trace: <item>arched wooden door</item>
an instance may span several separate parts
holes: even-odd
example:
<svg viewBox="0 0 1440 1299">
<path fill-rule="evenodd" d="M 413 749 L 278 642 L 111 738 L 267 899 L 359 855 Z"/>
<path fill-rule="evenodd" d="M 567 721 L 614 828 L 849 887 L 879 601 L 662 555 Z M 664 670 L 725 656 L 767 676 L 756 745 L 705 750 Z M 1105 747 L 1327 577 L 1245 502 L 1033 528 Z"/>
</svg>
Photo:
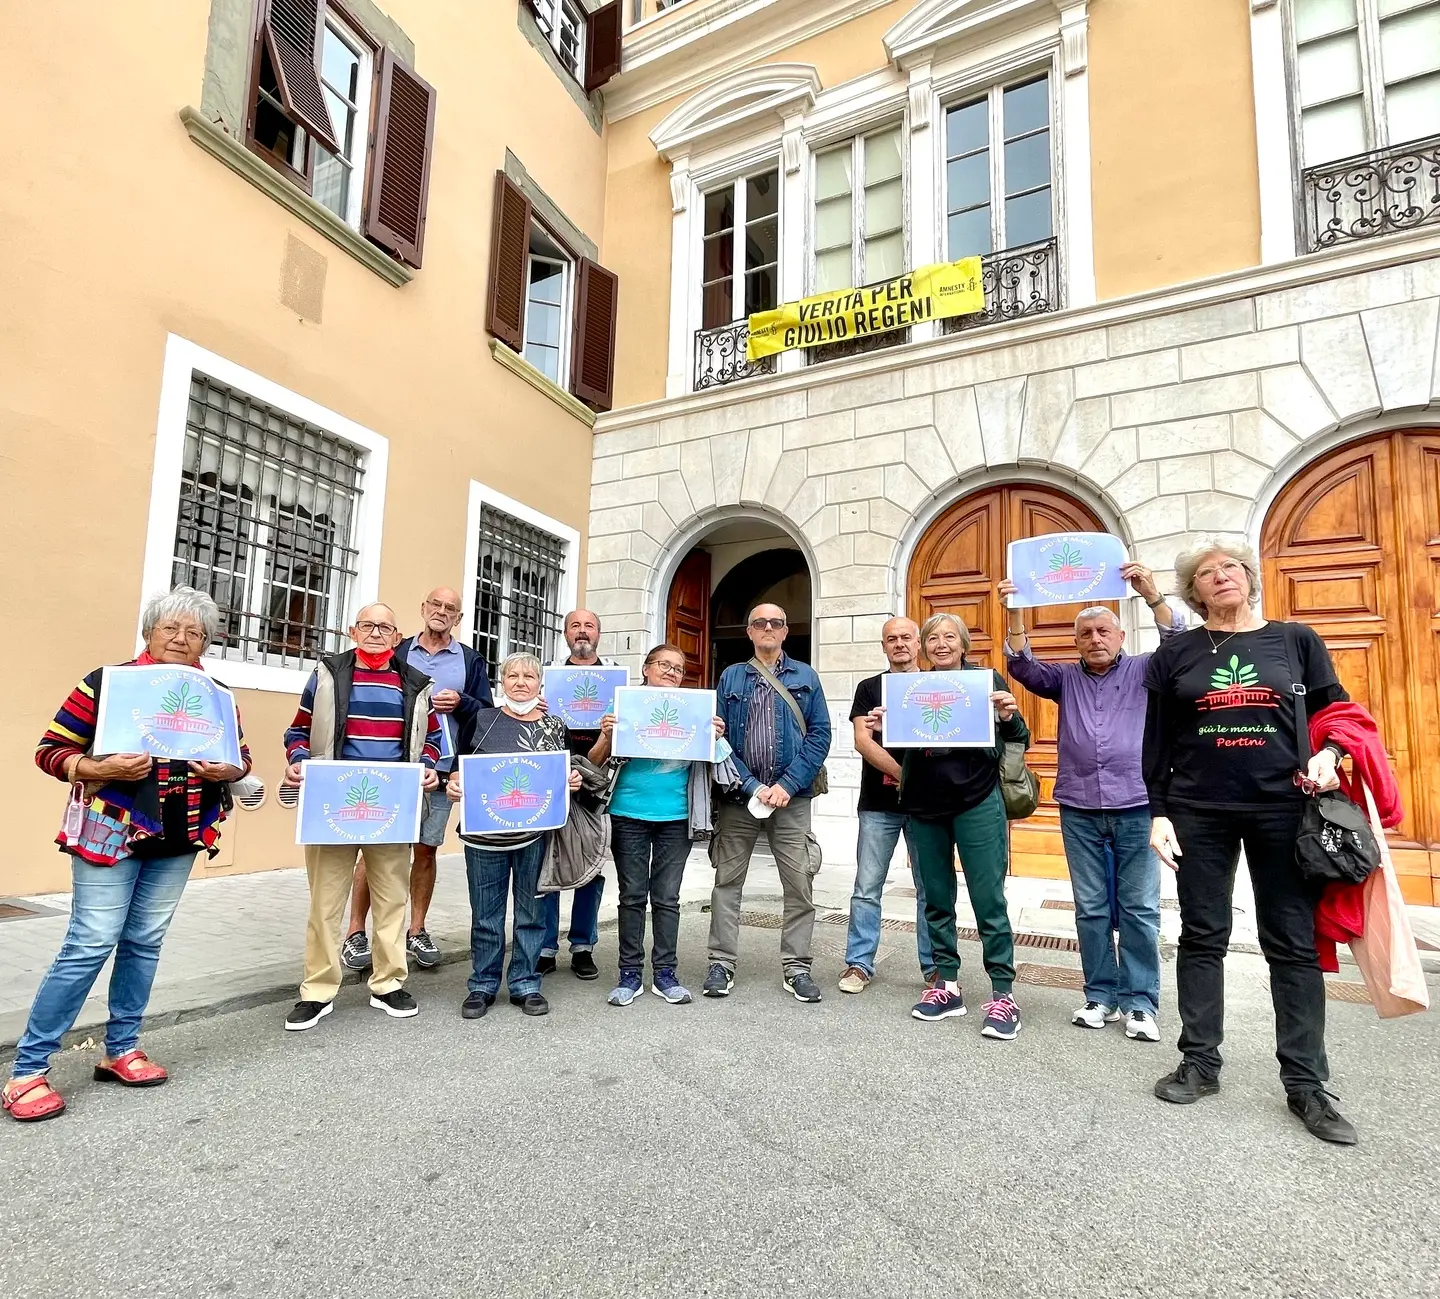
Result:
<svg viewBox="0 0 1440 1299">
<path fill-rule="evenodd" d="M 711 574 L 711 554 L 706 550 L 692 549 L 683 559 L 673 579 L 667 599 L 665 639 L 683 651 L 687 667 L 683 684 L 687 687 L 707 687 L 710 683 L 711 630 L 710 625 Z"/>
<path fill-rule="evenodd" d="M 1407 818 L 1392 836 L 1397 872 L 1409 901 L 1426 905 L 1440 905 L 1440 683 L 1440 460 L 1440 430 L 1394 432 L 1351 443 L 1306 467 L 1287 485 L 1268 512 L 1262 535 L 1265 613 L 1310 623 L 1326 642 L 1349 694 L 1376 716 L 1400 784 Z"/>
<path fill-rule="evenodd" d="M 971 661 L 1004 670 L 1003 639 L 1007 617 L 994 588 L 1006 573 L 1006 548 L 1009 541 L 1061 531 L 1107 531 L 1087 505 L 1059 490 L 1032 484 L 1008 484 L 981 490 L 955 503 L 928 528 L 917 547 L 907 577 L 908 615 L 920 622 L 935 612 L 953 612 L 962 618 L 972 635 Z M 1012 868 L 1015 874 L 1064 879 L 1067 871 L 1058 829 L 1058 811 L 1052 800 L 1057 751 L 1057 707 L 1015 685 L 1014 689 L 1035 740 L 1028 760 L 1042 781 L 1042 804 L 1035 816 L 1016 825 L 1012 833 Z M 1073 620 L 1081 605 L 1026 610 L 1033 652 L 1041 658 L 1074 657 Z"/>
</svg>

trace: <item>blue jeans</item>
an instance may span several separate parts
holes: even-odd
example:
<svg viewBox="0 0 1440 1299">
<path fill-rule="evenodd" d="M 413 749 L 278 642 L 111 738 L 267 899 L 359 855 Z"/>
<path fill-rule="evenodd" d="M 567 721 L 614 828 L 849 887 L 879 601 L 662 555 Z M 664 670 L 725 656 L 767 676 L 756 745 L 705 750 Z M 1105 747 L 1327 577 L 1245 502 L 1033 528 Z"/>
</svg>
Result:
<svg viewBox="0 0 1440 1299">
<path fill-rule="evenodd" d="M 13 1076 L 20 1077 L 47 1072 L 51 1055 L 59 1049 L 63 1035 L 73 1026 L 100 971 L 113 951 L 115 957 L 109 984 L 109 1018 L 105 1038 L 105 1053 L 113 1059 L 135 1048 L 157 968 L 161 946 L 197 854 L 145 859 L 130 856 L 107 868 L 72 857 L 73 890 L 70 922 L 62 946 L 37 992 L 14 1059 Z"/>
<path fill-rule="evenodd" d="M 1105 812 L 1060 806 L 1062 835 L 1071 879 L 1087 1000 L 1118 1008 L 1124 1014 L 1136 1009 L 1156 1015 L 1159 1003 L 1159 936 L 1160 862 L 1149 845 L 1151 817 L 1147 807 Z M 1106 847 L 1108 843 L 1115 861 L 1119 930 L 1118 962 L 1112 931 Z"/>
<path fill-rule="evenodd" d="M 896 845 L 903 831 L 917 900 L 916 932 L 919 962 L 922 972 L 927 974 L 935 968 L 928 926 L 925 921 L 925 893 L 915 863 L 908 818 L 900 813 L 861 810 L 858 814 L 857 873 L 851 901 L 845 962 L 873 977 L 881 930 L 882 894 Z"/>
<path fill-rule="evenodd" d="M 587 885 L 574 891 L 570 927 L 568 936 L 571 952 L 593 952 L 598 941 L 598 917 L 605 880 L 602 873 Z M 560 893 L 552 893 L 543 896 L 544 934 L 540 955 L 554 958 L 559 949 Z"/>
<path fill-rule="evenodd" d="M 540 992 L 542 982 L 537 970 L 544 927 L 542 899 L 536 892 L 547 845 L 546 835 L 524 847 L 508 851 L 490 851 L 466 844 L 465 854 L 472 915 L 471 943 L 472 968 L 467 991 L 492 996 L 498 995 L 505 948 L 505 925 L 507 902 L 512 891 L 514 903 L 513 944 L 506 978 L 510 995 L 518 997 Z"/>
</svg>

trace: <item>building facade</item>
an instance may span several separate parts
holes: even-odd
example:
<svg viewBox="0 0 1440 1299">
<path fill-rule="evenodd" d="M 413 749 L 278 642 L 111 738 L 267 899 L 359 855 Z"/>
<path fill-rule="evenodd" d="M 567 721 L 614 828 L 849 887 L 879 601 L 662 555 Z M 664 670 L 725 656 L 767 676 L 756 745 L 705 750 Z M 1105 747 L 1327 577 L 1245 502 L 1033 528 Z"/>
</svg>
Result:
<svg viewBox="0 0 1440 1299">
<path fill-rule="evenodd" d="M 630 7 L 621 74 L 604 91 L 609 126 L 606 259 L 622 278 L 616 408 L 596 424 L 586 600 L 605 619 L 606 649 L 629 663 L 662 635 L 686 641 L 710 676 L 734 656 L 745 602 L 783 590 L 798 643 L 822 674 L 837 730 L 829 793 L 816 810 L 828 858 L 852 861 L 858 769 L 847 718 L 855 682 L 883 666 L 878 629 L 892 613 L 959 612 L 974 632 L 976 659 L 998 665 L 1003 614 L 994 593 L 1009 540 L 1065 527 L 1109 529 L 1170 583 L 1175 554 L 1201 535 L 1247 540 L 1263 557 L 1266 613 L 1311 621 L 1329 642 L 1347 686 L 1381 720 L 1409 810 L 1394 846 L 1410 899 L 1440 902 L 1440 751 L 1430 719 L 1440 707 L 1440 356 L 1440 4 L 1389 0 L 1172 0 L 922 0 L 905 3 L 686 0 Z M 987 303 L 981 315 L 746 363 L 747 314 L 820 291 L 878 282 L 913 267 L 980 253 Z M 1015 870 L 1064 874 L 1052 806 L 1014 829 Z M 1048 796 L 1054 769 L 1054 709 L 1019 691 L 1038 740 L 1033 757 Z M 1070 611 L 1033 614 L 1041 653 L 1067 649 Z M 669 283 L 647 269 L 668 242 Z M 1132 643 L 1150 643 L 1127 607 Z"/>
</svg>

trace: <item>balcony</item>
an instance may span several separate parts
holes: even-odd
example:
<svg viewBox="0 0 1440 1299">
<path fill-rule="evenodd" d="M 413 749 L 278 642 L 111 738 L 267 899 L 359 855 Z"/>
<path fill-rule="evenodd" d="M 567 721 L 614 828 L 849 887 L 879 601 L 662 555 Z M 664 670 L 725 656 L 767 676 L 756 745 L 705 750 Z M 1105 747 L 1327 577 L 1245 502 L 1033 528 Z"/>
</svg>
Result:
<svg viewBox="0 0 1440 1299">
<path fill-rule="evenodd" d="M 1311 252 L 1440 222 L 1440 136 L 1435 136 L 1307 168 L 1302 173 L 1302 199 L 1304 207 L 1306 250 Z"/>
<path fill-rule="evenodd" d="M 982 312 L 941 321 L 945 335 L 983 326 L 1056 311 L 1061 305 L 1058 241 L 1053 239 L 982 256 L 982 280 L 986 305 Z M 771 356 L 751 365 L 745 358 L 748 324 L 744 320 L 695 333 L 694 392 L 776 372 L 776 356 Z M 829 344 L 807 350 L 804 363 L 814 365 L 908 343 L 912 333 L 908 328 Z"/>
</svg>

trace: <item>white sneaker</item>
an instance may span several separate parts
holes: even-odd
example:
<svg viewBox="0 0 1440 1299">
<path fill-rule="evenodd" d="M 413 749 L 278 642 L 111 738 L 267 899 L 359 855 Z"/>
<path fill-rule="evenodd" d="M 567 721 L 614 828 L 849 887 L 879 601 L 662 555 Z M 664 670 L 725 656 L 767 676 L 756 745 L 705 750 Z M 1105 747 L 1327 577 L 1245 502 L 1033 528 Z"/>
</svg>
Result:
<svg viewBox="0 0 1440 1299">
<path fill-rule="evenodd" d="M 1160 1042 L 1160 1034 L 1156 1019 L 1146 1011 L 1132 1010 L 1126 1018 L 1125 1031 L 1128 1038 L 1153 1042 Z"/>
<path fill-rule="evenodd" d="M 1117 1008 L 1093 1001 L 1087 1001 L 1084 1006 L 1076 1011 L 1072 1017 L 1072 1023 L 1088 1028 L 1098 1030 L 1103 1028 L 1105 1024 L 1115 1022 L 1121 1017 Z"/>
</svg>

